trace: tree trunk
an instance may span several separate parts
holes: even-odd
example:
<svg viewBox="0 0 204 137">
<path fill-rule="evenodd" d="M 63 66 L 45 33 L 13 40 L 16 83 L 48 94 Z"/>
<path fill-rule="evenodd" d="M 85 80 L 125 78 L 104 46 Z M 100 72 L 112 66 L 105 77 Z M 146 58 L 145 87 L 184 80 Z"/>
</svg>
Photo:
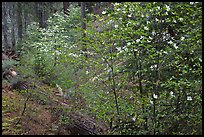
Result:
<svg viewBox="0 0 204 137">
<path fill-rule="evenodd" d="M 100 2 L 96 2 L 96 4 L 94 8 L 94 14 L 97 14 L 97 12 L 100 8 L 101 3 Z"/>
<path fill-rule="evenodd" d="M 18 31 L 18 37 L 21 42 L 22 39 L 22 35 L 23 37 L 22 31 L 23 27 L 22 29 L 22 3 L 21 2 L 17 2 L 17 17 Z"/>
<path fill-rule="evenodd" d="M 81 6 L 81 2 L 78 2 L 78 6 L 80 7 Z"/>
<path fill-rule="evenodd" d="M 44 2 L 38 3 L 40 2 L 36 2 L 35 5 L 35 10 L 38 23 L 39 21 L 39 25 L 41 28 L 45 28 L 47 25 L 46 21 L 48 17 L 48 13 L 47 12 L 49 11 L 46 11 L 46 3 Z"/>
<path fill-rule="evenodd" d="M 38 16 L 39 24 L 41 28 L 45 27 L 43 25 L 43 13 L 42 8 L 43 4 L 42 6 L 43 3 L 38 3 L 38 11 L 39 9 Z"/>
<path fill-rule="evenodd" d="M 42 27 L 45 28 L 47 27 L 47 20 L 49 16 L 48 2 L 47 4 L 47 2 L 43 2 L 42 9 L 42 24 L 43 22 Z"/>
<path fill-rule="evenodd" d="M 84 19 L 86 18 L 85 11 L 85 2 L 81 2 L 81 17 L 82 23 L 81 21 L 82 26 L 82 30 L 84 30 L 82 34 L 82 38 L 83 40 L 86 36 L 85 32 L 84 32 L 86 29 L 86 25 Z M 83 45 L 82 50 L 85 51 L 86 51 L 86 45 L 84 39 L 83 42 L 82 47 Z M 87 57 L 87 54 L 84 55 Z"/>
<path fill-rule="evenodd" d="M 6 2 L 3 2 L 2 5 L 2 16 L 3 20 L 2 27 L 2 31 L 3 35 L 2 33 L 3 37 L 3 45 L 5 48 L 6 49 L 9 47 L 8 42 L 8 37 L 7 32 L 8 34 L 8 28 L 7 23 L 8 25 L 7 18 L 7 11 L 6 13 L 7 6 Z"/>
<path fill-rule="evenodd" d="M 68 9 L 69 7 L 69 2 L 63 2 L 63 4 L 64 14 L 68 15 L 69 13 Z"/>
<path fill-rule="evenodd" d="M 40 15 L 39 10 L 38 2 L 36 2 L 34 3 L 35 13 L 35 21 L 38 22 L 39 22 L 39 13 Z"/>
<path fill-rule="evenodd" d="M 11 22 L 12 26 L 11 24 L 12 27 L 11 32 L 11 36 L 12 48 L 16 54 L 16 34 L 15 36 L 16 32 L 15 29 L 16 31 L 15 26 L 16 22 L 15 9 L 16 9 L 15 6 L 16 5 L 15 2 L 12 2 L 11 5 L 12 9 L 11 7 L 11 16 L 10 14 L 11 18 Z"/>
<path fill-rule="evenodd" d="M 27 29 L 28 21 L 29 23 L 28 11 L 24 9 L 23 13 L 24 11 L 24 17 L 23 15 L 24 19 L 24 31 L 23 31 L 25 35 Z M 25 3 L 28 5 L 29 3 Z M 30 6 L 31 5 L 29 5 L 29 6 Z"/>
<path fill-rule="evenodd" d="M 93 11 L 93 7 L 92 7 L 94 3 L 95 2 L 87 2 L 85 3 L 88 10 L 88 13 L 92 13 Z"/>
<path fill-rule="evenodd" d="M 11 31 L 12 35 L 11 33 L 12 37 L 12 48 L 16 54 L 16 45 L 15 32 L 15 27 L 13 23 L 12 28 L 12 33 Z"/>
</svg>

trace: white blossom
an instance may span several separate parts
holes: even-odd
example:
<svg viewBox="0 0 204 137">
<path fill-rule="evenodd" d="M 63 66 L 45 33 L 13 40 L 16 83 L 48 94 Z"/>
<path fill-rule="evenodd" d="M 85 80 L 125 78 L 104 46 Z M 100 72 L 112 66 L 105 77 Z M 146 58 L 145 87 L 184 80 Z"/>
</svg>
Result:
<svg viewBox="0 0 204 137">
<path fill-rule="evenodd" d="M 139 42 L 140 40 L 141 39 L 137 39 L 136 42 Z"/>
<path fill-rule="evenodd" d="M 106 11 L 103 11 L 102 14 L 106 14 Z"/>
<path fill-rule="evenodd" d="M 157 64 L 153 65 L 151 65 L 150 68 L 152 69 L 157 67 Z"/>
<path fill-rule="evenodd" d="M 171 96 L 175 96 L 174 95 L 173 91 L 170 92 Z"/>
<path fill-rule="evenodd" d="M 139 50 L 136 48 L 132 49 L 136 52 Z"/>
<path fill-rule="evenodd" d="M 128 17 L 132 17 L 131 14 L 128 14 Z"/>
<path fill-rule="evenodd" d="M 181 21 L 185 20 L 183 18 L 179 18 L 180 22 Z"/>
<path fill-rule="evenodd" d="M 113 26 L 116 28 L 118 28 L 118 25 Z"/>
<path fill-rule="evenodd" d="M 128 49 L 125 45 L 124 50 L 125 51 L 126 51 L 127 53 Z"/>
<path fill-rule="evenodd" d="M 60 55 L 62 53 L 60 51 L 56 50 L 56 55 Z"/>
<path fill-rule="evenodd" d="M 153 96 L 156 100 L 158 97 L 158 95 L 154 94 L 153 95 Z"/>
<path fill-rule="evenodd" d="M 132 44 L 129 42 L 126 44 L 129 46 Z"/>
<path fill-rule="evenodd" d="M 117 6 L 120 4 L 118 3 L 113 4 L 116 6 Z"/>
<path fill-rule="evenodd" d="M 134 121 L 137 119 L 134 117 L 131 119 Z"/>
<path fill-rule="evenodd" d="M 165 5 L 167 9 L 168 12 L 170 10 L 170 6 L 166 5 Z"/>
<path fill-rule="evenodd" d="M 121 51 L 122 50 L 121 47 L 116 47 L 117 51 Z"/>
<path fill-rule="evenodd" d="M 167 43 L 169 44 L 173 44 L 173 42 L 171 40 Z"/>
<path fill-rule="evenodd" d="M 144 37 L 145 36 L 141 36 L 140 39 L 143 39 Z"/>
<path fill-rule="evenodd" d="M 78 57 L 78 55 L 73 53 L 69 53 L 69 56 Z"/>
<path fill-rule="evenodd" d="M 144 28 L 145 30 L 149 30 L 149 28 L 145 26 Z"/>
<path fill-rule="evenodd" d="M 99 78 L 95 77 L 91 80 L 94 81 Z"/>
<path fill-rule="evenodd" d="M 187 100 L 192 100 L 192 97 L 191 96 L 187 96 Z"/>
<path fill-rule="evenodd" d="M 178 45 L 177 47 L 176 43 L 173 45 L 175 49 L 178 49 Z"/>
<path fill-rule="evenodd" d="M 168 54 L 168 52 L 166 51 L 164 51 L 164 54 Z"/>
<path fill-rule="evenodd" d="M 125 15 L 126 11 L 125 10 L 121 12 L 123 12 Z"/>
</svg>

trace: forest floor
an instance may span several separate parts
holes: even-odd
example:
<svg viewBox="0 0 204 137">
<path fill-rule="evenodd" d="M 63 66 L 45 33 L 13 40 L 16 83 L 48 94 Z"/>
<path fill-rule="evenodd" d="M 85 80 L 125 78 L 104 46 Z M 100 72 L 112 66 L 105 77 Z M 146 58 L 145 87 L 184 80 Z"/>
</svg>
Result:
<svg viewBox="0 0 204 137">
<path fill-rule="evenodd" d="M 40 82 L 36 82 L 35 88 L 30 90 L 25 90 L 28 92 L 21 92 L 17 90 L 9 88 L 8 83 L 2 82 L 2 134 L 5 135 L 73 135 L 71 134 L 78 135 L 101 134 L 108 130 L 103 124 L 104 123 L 99 124 L 96 119 L 93 119 L 92 116 L 82 113 L 76 110 L 87 109 L 83 99 L 79 96 L 75 96 L 75 98 L 64 98 L 58 95 L 58 90 Z M 62 122 L 62 117 L 66 117 L 65 123 Z"/>
<path fill-rule="evenodd" d="M 4 101 L 2 111 L 6 110 L 6 112 L 2 113 L 2 121 L 8 124 L 2 130 L 2 134 L 5 135 L 17 134 L 24 135 L 45 135 L 66 134 L 71 134 L 67 131 L 61 131 L 61 133 L 58 133 L 58 128 L 54 128 L 58 126 L 59 122 L 59 118 L 48 110 L 49 106 L 40 104 L 34 100 L 30 99 L 27 101 L 25 110 L 23 116 L 22 113 L 23 109 L 24 111 L 25 100 L 26 102 L 26 97 L 15 91 L 9 90 L 2 92 L 2 99 L 4 99 Z"/>
<path fill-rule="evenodd" d="M 1 73 L 5 76 L 13 76 L 11 77 L 2 77 L 2 134 L 5 135 L 72 135 L 70 134 L 79 135 L 102 134 L 107 133 L 108 129 L 106 125 L 100 120 L 95 118 L 88 112 L 83 110 L 88 110 L 85 100 L 80 93 L 75 92 L 73 97 L 70 95 L 64 96 L 65 91 L 61 91 L 63 90 L 59 87 L 51 86 L 49 84 L 42 81 L 38 78 L 22 78 L 21 75 L 10 75 L 15 73 L 15 69 L 9 69 Z M 8 59 L 13 59 L 9 56 L 5 55 Z"/>
</svg>

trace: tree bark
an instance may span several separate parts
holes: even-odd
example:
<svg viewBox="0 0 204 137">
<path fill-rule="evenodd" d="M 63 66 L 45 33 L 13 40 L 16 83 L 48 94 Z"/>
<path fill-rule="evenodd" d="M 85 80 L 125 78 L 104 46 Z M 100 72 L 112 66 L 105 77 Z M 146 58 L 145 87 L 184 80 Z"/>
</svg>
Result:
<svg viewBox="0 0 204 137">
<path fill-rule="evenodd" d="M 92 13 L 93 11 L 93 6 L 95 2 L 87 2 L 85 3 L 88 10 L 88 13 Z"/>
<path fill-rule="evenodd" d="M 49 4 L 48 2 L 44 2 L 43 5 L 43 27 L 46 28 L 47 26 L 47 20 L 49 17 L 49 15 L 50 11 L 48 7 L 49 7 L 48 3 Z"/>
<path fill-rule="evenodd" d="M 15 10 L 16 10 L 15 6 L 15 2 L 12 2 L 11 5 L 12 9 L 11 7 L 11 16 L 10 14 L 11 18 L 12 29 L 11 32 L 12 37 L 11 35 L 12 48 L 16 54 L 16 34 L 15 36 L 16 32 L 15 26 L 16 22 Z"/>
<path fill-rule="evenodd" d="M 101 4 L 100 2 L 96 2 L 96 4 L 94 8 L 94 14 L 97 14 L 97 12 L 100 8 Z"/>
<path fill-rule="evenodd" d="M 47 23 L 46 19 L 47 21 L 48 15 L 48 11 L 46 11 L 46 2 L 40 2 L 42 3 L 36 2 L 35 5 L 35 10 L 38 23 L 39 21 L 39 26 L 42 28 L 46 28 L 47 25 L 46 21 Z"/>
<path fill-rule="evenodd" d="M 81 2 L 81 17 L 82 23 L 81 21 L 82 26 L 82 30 L 84 30 L 82 33 L 82 38 L 83 40 L 86 36 L 85 32 L 84 32 L 86 29 L 86 25 L 84 19 L 86 18 L 85 11 L 85 2 Z M 81 41 L 83 41 L 82 46 L 83 46 L 82 49 L 84 51 L 86 51 L 86 45 L 84 40 Z M 85 57 L 87 57 L 87 54 L 85 54 Z"/>
<path fill-rule="evenodd" d="M 17 17 L 18 31 L 18 36 L 19 40 L 22 40 L 22 35 L 23 37 L 22 31 L 23 27 L 22 29 L 22 3 L 21 2 L 17 2 Z"/>
<path fill-rule="evenodd" d="M 69 6 L 69 2 L 63 2 L 63 6 L 64 14 L 69 15 L 69 11 L 68 10 Z"/>
<path fill-rule="evenodd" d="M 3 2 L 2 5 L 2 17 L 3 21 L 2 26 L 2 31 L 3 35 L 2 33 L 3 37 L 3 48 L 4 46 L 6 50 L 9 46 L 8 43 L 8 37 L 7 32 L 8 34 L 8 28 L 7 23 L 8 25 L 7 18 L 7 13 L 6 8 L 7 10 L 7 6 L 6 2 Z"/>
</svg>

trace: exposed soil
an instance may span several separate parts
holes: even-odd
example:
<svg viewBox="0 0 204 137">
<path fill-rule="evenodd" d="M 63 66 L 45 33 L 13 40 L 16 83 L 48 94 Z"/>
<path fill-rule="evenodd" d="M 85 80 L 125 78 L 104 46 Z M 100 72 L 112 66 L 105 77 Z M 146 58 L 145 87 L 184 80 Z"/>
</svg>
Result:
<svg viewBox="0 0 204 137">
<path fill-rule="evenodd" d="M 86 106 L 83 99 L 64 99 L 61 97 L 56 96 L 54 90 L 52 95 L 50 92 L 48 97 L 45 99 L 49 103 L 42 103 L 36 98 L 35 98 L 37 94 L 28 97 L 28 95 L 24 95 L 15 90 L 11 90 L 11 88 L 6 88 L 9 87 L 4 85 L 5 88 L 2 87 L 3 90 L 2 97 L 6 105 L 2 106 L 2 110 L 8 110 L 8 112 L 2 114 L 4 124 L 5 122 L 4 118 L 15 119 L 11 123 L 10 129 L 3 129 L 2 132 L 3 135 L 17 135 L 15 134 L 22 135 L 59 135 L 82 134 L 96 134 L 95 131 L 99 133 L 102 129 L 94 126 L 98 125 L 95 120 L 86 115 L 76 112 L 72 111 L 72 108 L 76 109 L 77 108 L 85 108 Z M 72 126 L 61 123 L 60 118 L 63 114 L 65 117 L 69 117 L 75 120 Z M 66 109 L 69 110 L 69 113 L 63 111 Z M 26 103 L 27 97 L 28 99 Z"/>
<path fill-rule="evenodd" d="M 20 121 L 19 118 L 12 122 L 12 127 L 17 129 L 16 124 L 18 120 L 19 122 L 21 131 L 12 133 L 11 132 L 10 130 L 3 130 L 2 133 L 4 135 L 12 134 L 31 135 L 50 135 L 59 134 L 58 132 L 62 134 L 66 134 L 70 133 L 67 131 L 57 131 L 59 130 L 58 126 L 59 122 L 59 118 L 48 109 L 51 106 L 46 105 L 42 105 L 31 99 L 30 98 L 26 104 L 26 108 L 24 113 L 22 117 L 22 112 L 24 108 L 23 106 L 24 102 L 25 104 L 26 96 L 21 95 L 20 93 L 16 91 L 12 91 L 8 89 L 4 89 L 3 93 L 2 94 L 2 98 L 6 98 L 8 102 L 12 102 L 10 103 L 14 105 L 12 106 L 7 106 L 10 107 L 15 107 L 15 110 L 3 114 L 2 117 L 12 119 L 16 117 L 21 117 Z"/>
</svg>

